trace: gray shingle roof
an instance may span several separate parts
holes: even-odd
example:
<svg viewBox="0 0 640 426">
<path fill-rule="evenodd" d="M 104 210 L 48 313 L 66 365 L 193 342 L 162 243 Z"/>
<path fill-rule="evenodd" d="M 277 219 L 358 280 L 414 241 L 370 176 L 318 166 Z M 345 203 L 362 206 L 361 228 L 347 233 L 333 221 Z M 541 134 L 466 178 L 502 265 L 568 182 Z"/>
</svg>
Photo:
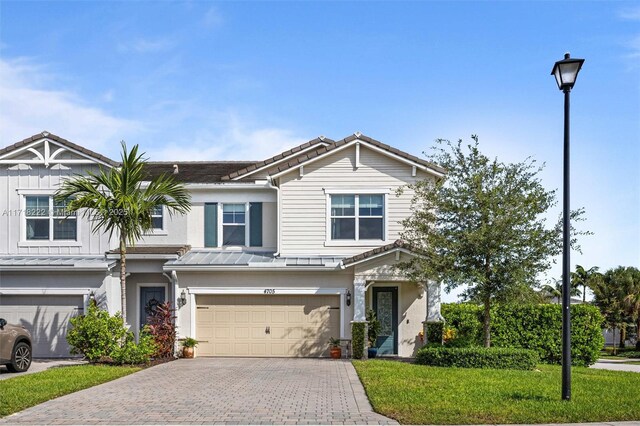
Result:
<svg viewBox="0 0 640 426">
<path fill-rule="evenodd" d="M 172 176 L 178 181 L 186 183 L 218 183 L 222 181 L 224 177 L 230 173 L 256 163 L 252 161 L 203 161 L 187 162 L 183 161 L 171 162 L 153 162 L 151 161 L 146 163 L 144 168 L 145 178 L 150 179 L 166 174 Z M 174 173 L 174 165 L 178 165 L 178 173 Z"/>
</svg>

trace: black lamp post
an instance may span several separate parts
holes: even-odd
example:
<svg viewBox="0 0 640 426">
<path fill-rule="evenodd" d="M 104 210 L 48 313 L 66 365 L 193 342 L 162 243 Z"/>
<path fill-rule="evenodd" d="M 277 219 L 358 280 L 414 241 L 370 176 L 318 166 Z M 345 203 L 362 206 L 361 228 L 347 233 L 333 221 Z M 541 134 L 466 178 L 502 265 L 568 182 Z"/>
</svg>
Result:
<svg viewBox="0 0 640 426">
<path fill-rule="evenodd" d="M 563 185 L 563 236 L 562 297 L 562 400 L 571 400 L 571 344 L 570 291 L 571 287 L 570 278 L 570 93 L 575 83 L 578 74 L 584 62 L 584 59 L 571 59 L 569 53 L 565 53 L 564 59 L 555 63 L 551 73 L 556 79 L 559 89 L 564 92 L 564 162 Z"/>
</svg>

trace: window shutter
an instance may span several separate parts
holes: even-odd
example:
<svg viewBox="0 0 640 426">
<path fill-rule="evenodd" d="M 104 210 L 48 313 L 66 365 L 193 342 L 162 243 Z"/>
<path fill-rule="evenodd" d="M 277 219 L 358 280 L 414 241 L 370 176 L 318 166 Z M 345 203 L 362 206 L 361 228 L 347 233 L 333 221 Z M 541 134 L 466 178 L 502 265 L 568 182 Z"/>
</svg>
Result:
<svg viewBox="0 0 640 426">
<path fill-rule="evenodd" d="M 204 210 L 205 222 L 204 226 L 205 238 L 205 247 L 217 247 L 218 245 L 217 232 L 218 228 L 217 211 L 217 203 L 205 203 Z"/>
<path fill-rule="evenodd" d="M 262 203 L 250 203 L 250 207 L 249 211 L 250 217 L 250 247 L 258 247 L 262 246 Z"/>
</svg>

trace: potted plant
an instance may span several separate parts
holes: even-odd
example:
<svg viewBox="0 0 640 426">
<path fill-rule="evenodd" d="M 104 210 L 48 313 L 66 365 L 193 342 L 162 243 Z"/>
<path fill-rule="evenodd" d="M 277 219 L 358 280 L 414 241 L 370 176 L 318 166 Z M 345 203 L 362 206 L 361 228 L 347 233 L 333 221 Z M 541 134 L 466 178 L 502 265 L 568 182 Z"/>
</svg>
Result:
<svg viewBox="0 0 640 426">
<path fill-rule="evenodd" d="M 335 338 L 331 337 L 329 341 L 330 347 L 330 355 L 332 359 L 340 359 L 342 354 L 341 351 L 341 345 L 340 347 L 341 342 L 340 339 Z"/>
<path fill-rule="evenodd" d="M 186 358 L 194 358 L 194 348 L 198 345 L 198 341 L 195 339 L 190 337 L 186 337 L 182 342 L 183 350 L 183 357 Z"/>
<path fill-rule="evenodd" d="M 377 354 L 377 350 L 376 343 L 380 328 L 380 322 L 378 321 L 374 310 L 368 309 L 366 313 L 366 319 L 368 323 L 368 342 L 369 346 L 368 351 L 368 358 L 376 358 Z"/>
</svg>

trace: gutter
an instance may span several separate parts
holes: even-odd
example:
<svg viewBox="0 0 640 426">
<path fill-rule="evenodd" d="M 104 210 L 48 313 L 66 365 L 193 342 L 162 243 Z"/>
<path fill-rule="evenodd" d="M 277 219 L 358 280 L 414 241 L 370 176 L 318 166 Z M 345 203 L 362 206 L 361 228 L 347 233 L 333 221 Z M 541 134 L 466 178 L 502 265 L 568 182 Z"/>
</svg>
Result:
<svg viewBox="0 0 640 426">
<path fill-rule="evenodd" d="M 270 189 L 274 189 L 276 191 L 277 209 L 277 237 L 276 252 L 272 255 L 279 258 L 281 249 L 281 199 L 280 188 L 273 184 L 273 180 L 271 176 L 267 176 L 267 185 Z"/>
</svg>

